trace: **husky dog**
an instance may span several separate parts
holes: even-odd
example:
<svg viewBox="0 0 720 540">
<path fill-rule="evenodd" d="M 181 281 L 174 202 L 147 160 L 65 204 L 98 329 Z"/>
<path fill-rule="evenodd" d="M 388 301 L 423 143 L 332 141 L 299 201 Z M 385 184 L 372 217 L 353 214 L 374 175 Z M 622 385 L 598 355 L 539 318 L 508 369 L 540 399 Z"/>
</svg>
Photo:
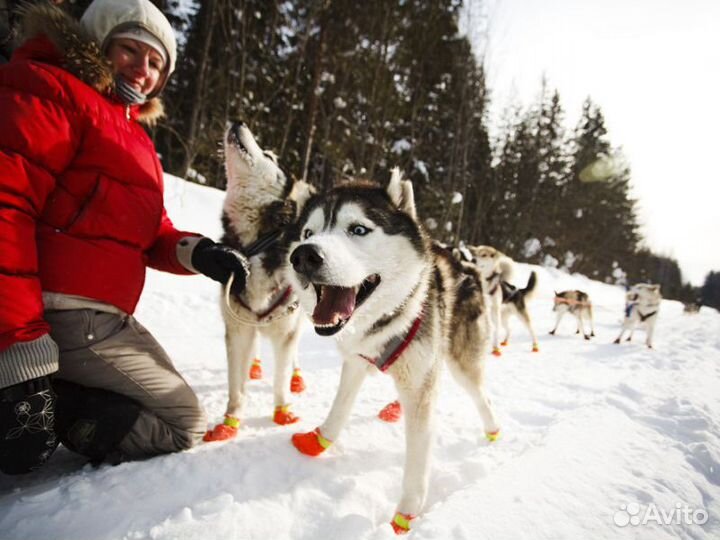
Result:
<svg viewBox="0 0 720 540">
<path fill-rule="evenodd" d="M 484 390 L 484 360 L 488 339 L 489 323 L 477 269 L 463 269 L 449 251 L 431 242 L 417 220 L 412 185 L 402 179 L 398 169 L 394 169 L 387 187 L 368 181 L 350 181 L 310 199 L 302 210 L 290 246 L 291 282 L 303 308 L 310 316 L 316 332 L 323 336 L 335 336 L 343 361 L 340 383 L 334 402 L 325 421 L 313 432 L 294 434 L 292 442 L 301 453 L 317 456 L 339 437 L 363 381 L 368 373 L 379 369 L 393 378 L 405 414 L 406 458 L 402 494 L 391 524 L 397 533 L 407 532 L 410 521 L 422 510 L 428 488 L 433 416 L 443 358 L 456 380 L 472 397 L 479 411 L 488 439 L 495 440 L 500 428 Z"/>
<path fill-rule="evenodd" d="M 660 285 L 654 284 L 635 284 L 626 294 L 626 303 L 625 314 L 621 330 L 619 335 L 613 343 L 619 344 L 623 335 L 626 330 L 630 331 L 627 341 L 631 341 L 634 330 L 637 325 L 644 327 L 646 334 L 646 344 L 648 348 L 652 348 L 652 339 L 662 297 L 660 290 Z"/>
<path fill-rule="evenodd" d="M 539 352 L 539 347 L 537 337 L 534 330 L 527 305 L 527 301 L 533 298 L 537 285 L 537 274 L 532 270 L 525 288 L 520 289 L 505 281 L 501 282 L 502 296 L 501 321 L 506 335 L 500 344 L 505 347 L 509 342 L 510 332 L 509 323 L 509 319 L 511 315 L 518 317 L 523 323 L 529 332 L 532 339 L 532 352 Z"/>
<path fill-rule="evenodd" d="M 592 304 L 588 294 L 579 290 L 566 290 L 568 291 L 555 292 L 553 311 L 555 311 L 557 315 L 555 327 L 549 333 L 554 336 L 561 320 L 566 313 L 574 315 L 577 321 L 577 327 L 576 334 L 582 333 L 585 339 L 588 340 L 595 336 L 594 329 L 594 321 Z M 590 334 L 586 334 L 584 322 L 585 318 L 589 319 L 590 329 Z"/>
<path fill-rule="evenodd" d="M 512 276 L 514 269 L 512 260 L 497 249 L 490 246 L 479 245 L 481 246 L 468 246 L 467 249 L 472 256 L 471 262 L 477 266 L 482 277 L 483 289 L 489 302 L 490 317 L 493 328 L 492 333 L 492 354 L 498 356 L 502 354 L 499 346 L 500 340 L 499 336 L 500 332 L 502 301 L 502 281 L 509 282 Z"/>
<path fill-rule="evenodd" d="M 235 436 L 243 413 L 249 369 L 261 335 L 271 341 L 275 359 L 274 390 L 274 422 L 281 425 L 297 422 L 299 418 L 290 411 L 288 390 L 291 386 L 291 370 L 293 391 L 302 391 L 304 386 L 297 362 L 297 346 L 301 331 L 302 318 L 297 310 L 297 299 L 285 275 L 287 243 L 283 232 L 295 220 L 297 203 L 310 196 L 310 187 L 303 182 L 295 182 L 281 170 L 274 155 L 260 148 L 246 125 L 240 121 L 229 126 L 224 139 L 224 149 L 227 179 L 227 189 L 222 218 L 224 233 L 222 242 L 244 252 L 249 259 L 250 271 L 246 288 L 241 296 L 230 295 L 228 287 L 223 296 L 222 311 L 226 329 L 226 345 L 228 365 L 229 397 L 224 422 L 205 434 L 205 441 L 224 440 Z"/>
</svg>

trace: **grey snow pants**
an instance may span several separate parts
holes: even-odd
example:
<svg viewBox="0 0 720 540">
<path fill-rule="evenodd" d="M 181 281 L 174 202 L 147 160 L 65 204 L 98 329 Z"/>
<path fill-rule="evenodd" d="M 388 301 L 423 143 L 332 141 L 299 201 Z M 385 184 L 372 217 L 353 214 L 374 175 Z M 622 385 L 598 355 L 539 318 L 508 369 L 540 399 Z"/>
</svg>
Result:
<svg viewBox="0 0 720 540">
<path fill-rule="evenodd" d="M 45 311 L 45 318 L 51 327 L 51 336 L 60 348 L 59 370 L 54 377 L 88 387 L 109 390 L 126 396 L 138 402 L 142 407 L 140 415 L 128 434 L 122 439 L 117 449 L 127 458 L 136 459 L 190 448 L 201 440 L 207 426 L 206 416 L 194 392 L 174 367 L 167 354 L 149 332 L 132 316 L 87 309 Z"/>
</svg>

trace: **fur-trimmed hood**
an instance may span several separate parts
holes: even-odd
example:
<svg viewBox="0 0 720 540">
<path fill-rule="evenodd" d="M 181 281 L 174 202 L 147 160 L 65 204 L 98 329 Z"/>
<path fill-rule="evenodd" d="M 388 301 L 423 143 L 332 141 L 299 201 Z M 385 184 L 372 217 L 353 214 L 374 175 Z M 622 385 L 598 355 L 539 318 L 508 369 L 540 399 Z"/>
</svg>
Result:
<svg viewBox="0 0 720 540">
<path fill-rule="evenodd" d="M 78 22 L 60 8 L 50 4 L 25 4 L 19 10 L 20 21 L 17 42 L 20 47 L 38 36 L 43 35 L 54 45 L 62 59 L 62 67 L 75 76 L 102 94 L 112 93 L 115 84 L 111 65 L 101 52 L 97 43 L 91 39 Z M 161 100 L 156 97 L 139 106 L 137 120 L 147 125 L 153 125 L 165 114 Z"/>
</svg>

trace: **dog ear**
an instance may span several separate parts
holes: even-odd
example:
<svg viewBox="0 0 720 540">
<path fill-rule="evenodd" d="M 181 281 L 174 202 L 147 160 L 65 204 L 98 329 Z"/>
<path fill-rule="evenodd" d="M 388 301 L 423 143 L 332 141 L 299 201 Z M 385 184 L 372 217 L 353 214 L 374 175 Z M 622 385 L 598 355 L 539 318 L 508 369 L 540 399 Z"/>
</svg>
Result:
<svg viewBox="0 0 720 540">
<path fill-rule="evenodd" d="M 414 219 L 416 219 L 416 213 L 412 183 L 407 180 L 403 180 L 399 167 L 394 167 L 391 172 L 391 178 L 386 190 L 392 201 L 399 209 L 407 213 Z"/>
<path fill-rule="evenodd" d="M 294 184 L 290 194 L 288 198 L 296 203 L 296 217 L 299 216 L 304 206 L 309 199 L 315 192 L 315 188 L 303 181 L 296 181 Z"/>
</svg>

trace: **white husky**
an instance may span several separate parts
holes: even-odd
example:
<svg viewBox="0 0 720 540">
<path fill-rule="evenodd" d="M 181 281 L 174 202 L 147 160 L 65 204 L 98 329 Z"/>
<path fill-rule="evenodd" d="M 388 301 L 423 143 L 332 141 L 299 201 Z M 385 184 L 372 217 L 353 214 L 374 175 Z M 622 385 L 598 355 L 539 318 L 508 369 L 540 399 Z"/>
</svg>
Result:
<svg viewBox="0 0 720 540">
<path fill-rule="evenodd" d="M 648 348 L 653 348 L 652 340 L 662 298 L 660 290 L 660 285 L 654 284 L 635 284 L 626 294 L 626 303 L 625 314 L 620 334 L 613 343 L 619 344 L 625 331 L 629 330 L 629 335 L 626 341 L 631 341 L 634 330 L 637 325 L 646 330 L 646 344 Z"/>
<path fill-rule="evenodd" d="M 318 334 L 337 337 L 343 365 L 338 391 L 327 419 L 315 431 L 294 435 L 293 444 L 306 455 L 319 455 L 339 437 L 362 383 L 368 372 L 379 369 L 393 378 L 405 415 L 406 445 L 406 463 L 401 497 L 391 524 L 397 533 L 408 531 L 410 521 L 421 511 L 427 495 L 432 434 L 432 419 L 442 361 L 446 360 L 452 374 L 476 403 L 489 440 L 497 437 L 499 427 L 483 387 L 485 354 L 488 340 L 489 324 L 477 268 L 464 269 L 448 250 L 431 243 L 416 218 L 412 186 L 395 168 L 386 189 L 374 182 L 361 181 L 349 182 L 310 199 L 302 210 L 290 246 L 291 281 L 303 308 L 308 313 Z"/>
<path fill-rule="evenodd" d="M 224 440 L 235 436 L 242 417 L 251 362 L 257 349 L 260 334 L 272 343 L 275 360 L 274 387 L 274 422 L 281 425 L 293 423 L 300 419 L 290 410 L 289 393 L 292 372 L 292 389 L 299 393 L 304 387 L 297 361 L 297 345 L 300 335 L 302 320 L 297 309 L 297 300 L 285 274 L 287 244 L 284 232 L 296 217 L 297 202 L 309 196 L 309 186 L 302 182 L 295 182 L 281 170 L 273 154 L 262 150 L 245 124 L 233 123 L 227 131 L 224 142 L 227 180 L 227 189 L 222 218 L 225 233 L 222 242 L 244 252 L 249 259 L 250 271 L 245 291 L 239 296 L 231 295 L 226 289 L 222 304 L 222 312 L 226 328 L 226 343 L 228 366 L 229 396 L 224 421 L 204 436 L 206 441 Z"/>
</svg>

